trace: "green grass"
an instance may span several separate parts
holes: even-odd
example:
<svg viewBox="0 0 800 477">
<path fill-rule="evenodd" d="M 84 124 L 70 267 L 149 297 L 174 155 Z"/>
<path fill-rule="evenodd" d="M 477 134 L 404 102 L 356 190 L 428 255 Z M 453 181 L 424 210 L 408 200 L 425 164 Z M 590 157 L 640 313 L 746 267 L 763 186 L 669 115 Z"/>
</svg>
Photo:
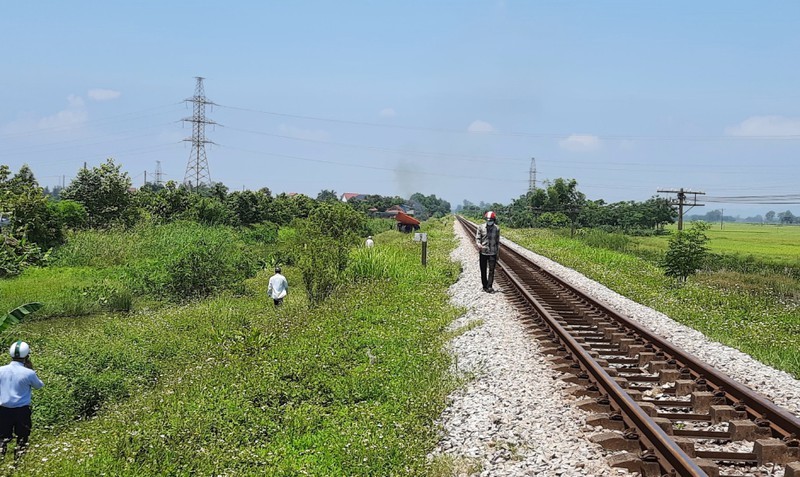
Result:
<svg viewBox="0 0 800 477">
<path fill-rule="evenodd" d="M 63 316 L 81 316 L 106 311 L 124 311 L 144 307 L 153 307 L 164 301 L 181 301 L 238 287 L 242 280 L 254 273 L 259 260 L 266 263 L 276 262 L 273 256 L 280 248 L 248 239 L 248 234 L 229 227 L 209 227 L 190 222 L 178 222 L 165 225 L 143 224 L 131 230 L 83 231 L 72 234 L 68 243 L 54 252 L 51 266 L 44 268 L 28 268 L 20 276 L 0 281 L 0 313 L 28 302 L 38 301 L 46 305 L 31 318 L 39 319 Z"/>
<path fill-rule="evenodd" d="M 796 226 L 763 225 L 731 223 L 725 223 L 721 229 L 719 224 L 713 224 L 706 234 L 710 239 L 709 246 L 711 252 L 718 254 L 736 255 L 742 258 L 751 257 L 757 261 L 765 264 L 800 268 L 800 227 Z M 654 236 L 650 237 L 631 237 L 635 244 L 641 249 L 656 252 L 666 250 L 667 246 L 668 236 Z M 672 225 L 668 230 L 675 230 L 676 226 Z"/>
<path fill-rule="evenodd" d="M 33 396 L 35 428 L 31 448 L 15 472 L 22 475 L 428 475 L 433 471 L 425 456 L 435 444 L 438 432 L 433 423 L 444 408 L 445 398 L 457 383 L 448 374 L 450 361 L 442 346 L 449 336 L 445 328 L 459 312 L 450 305 L 446 290 L 459 274 L 458 266 L 449 261 L 449 252 L 455 245 L 449 222 L 437 221 L 429 226 L 428 267 L 419 266 L 419 246 L 407 235 L 389 231 L 376 238 L 376 246 L 368 256 L 364 250 L 354 252 L 348 277 L 332 297 L 317 308 L 308 308 L 297 269 L 286 267 L 291 291 L 283 307 L 275 309 L 265 295 L 268 272 L 247 281 L 245 295 L 234 297 L 227 294 L 187 304 L 125 314 L 98 314 L 83 318 L 24 322 L 12 333 L 31 342 L 35 364 L 47 386 Z"/>
<path fill-rule="evenodd" d="M 547 230 L 538 229 L 504 230 L 505 236 L 521 245 L 578 271 L 618 292 L 638 302 L 663 312 L 675 320 L 698 330 L 710 338 L 739 349 L 765 363 L 800 377 L 800 301 L 794 299 L 792 290 L 798 290 L 797 280 L 761 275 L 762 287 L 757 286 L 759 276 L 737 273 L 703 272 L 691 278 L 685 286 L 677 287 L 673 281 L 665 277 L 662 270 L 651 261 L 632 254 L 592 247 L 577 239 L 569 239 Z M 776 293 L 772 285 L 782 283 L 787 293 Z"/>
</svg>

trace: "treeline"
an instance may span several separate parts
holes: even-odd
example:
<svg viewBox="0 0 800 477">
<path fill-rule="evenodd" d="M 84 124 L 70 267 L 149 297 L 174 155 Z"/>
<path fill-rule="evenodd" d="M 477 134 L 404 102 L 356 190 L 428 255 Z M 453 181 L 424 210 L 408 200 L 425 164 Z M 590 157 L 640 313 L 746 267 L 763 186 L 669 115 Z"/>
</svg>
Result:
<svg viewBox="0 0 800 477">
<path fill-rule="evenodd" d="M 50 194 L 39 185 L 31 169 L 25 164 L 14 176 L 7 165 L 0 166 L 0 277 L 18 274 L 25 266 L 45 264 L 52 248 L 64 243 L 67 230 L 128 228 L 140 223 L 164 224 L 180 220 L 187 220 L 210 226 L 257 227 L 263 234 L 275 236 L 279 227 L 288 225 L 297 219 L 308 219 L 320 206 L 335 204 L 354 212 L 366 212 L 373 207 L 383 210 L 394 205 L 417 204 L 424 218 L 440 215 L 445 208 L 449 211 L 449 204 L 438 199 L 417 194 L 408 199 L 375 195 L 352 203 L 341 203 L 334 191 L 322 191 L 316 199 L 300 194 L 274 194 L 267 188 L 231 192 L 222 182 L 191 189 L 171 181 L 163 185 L 149 183 L 138 190 L 133 189 L 130 178 L 112 158 L 97 167 L 80 169 L 71 184 Z M 365 235 L 370 232 L 364 214 L 358 214 L 359 229 L 352 232 Z"/>
<path fill-rule="evenodd" d="M 584 227 L 605 229 L 611 231 L 623 231 L 630 234 L 650 234 L 658 232 L 666 224 L 673 223 L 677 217 L 677 213 L 666 198 L 653 197 L 644 202 L 626 201 L 607 204 L 604 200 L 589 200 L 578 188 L 577 181 L 558 178 L 551 182 L 546 182 L 544 187 L 527 192 L 508 204 L 473 204 L 467 201 L 457 207 L 455 212 L 474 217 L 479 217 L 487 210 L 493 210 L 499 214 L 499 220 L 513 227 Z"/>
<path fill-rule="evenodd" d="M 719 222 L 737 222 L 756 223 L 787 224 L 800 224 L 800 216 L 796 216 L 789 210 L 781 212 L 769 211 L 763 216 L 760 214 L 742 219 L 738 217 L 728 216 L 723 216 L 723 210 L 718 209 L 709 211 L 702 215 L 698 214 L 688 216 L 686 220 L 695 221 L 702 221 L 714 223 Z"/>
</svg>

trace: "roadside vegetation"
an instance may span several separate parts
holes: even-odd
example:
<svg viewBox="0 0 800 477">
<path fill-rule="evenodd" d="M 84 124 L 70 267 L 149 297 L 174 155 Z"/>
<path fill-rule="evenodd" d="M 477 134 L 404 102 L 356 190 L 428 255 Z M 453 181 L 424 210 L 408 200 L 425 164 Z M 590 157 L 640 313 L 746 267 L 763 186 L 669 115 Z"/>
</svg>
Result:
<svg viewBox="0 0 800 477">
<path fill-rule="evenodd" d="M 725 254 L 713 254 L 698 273 L 682 284 L 667 276 L 659 264 L 667 249 L 667 240 L 660 241 L 656 248 L 650 240 L 597 230 L 580 232 L 572 239 L 568 230 L 504 228 L 504 236 L 530 249 L 577 271 L 640 303 L 658 310 L 678 321 L 700 331 L 709 337 L 745 352 L 759 360 L 800 378 L 800 283 L 794 274 L 796 265 L 791 261 L 764 263 L 751 258 Z M 638 248 L 639 239 L 651 245 L 643 250 Z M 714 235 L 707 244 L 714 250 Z M 760 246 L 754 242 L 754 250 Z"/>
<path fill-rule="evenodd" d="M 292 289 L 282 308 L 274 308 L 264 295 L 271 270 L 264 270 L 244 281 L 239 289 L 224 291 L 206 299 L 121 313 L 108 311 L 85 316 L 41 319 L 24 322 L 2 336 L 7 342 L 13 334 L 32 342 L 33 358 L 46 387 L 35 395 L 33 446 L 14 472 L 26 475 L 425 475 L 429 470 L 424 456 L 435 445 L 437 429 L 432 424 L 444 408 L 445 398 L 456 384 L 448 377 L 449 359 L 442 347 L 449 336 L 444 328 L 459 312 L 448 304 L 446 289 L 458 276 L 458 266 L 447 257 L 454 244 L 449 219 L 429 224 L 428 267 L 420 267 L 418 244 L 394 230 L 376 236 L 375 249 L 352 248 L 333 292 L 313 307 L 303 289 L 302 271 L 294 266 L 284 267 Z"/>
</svg>

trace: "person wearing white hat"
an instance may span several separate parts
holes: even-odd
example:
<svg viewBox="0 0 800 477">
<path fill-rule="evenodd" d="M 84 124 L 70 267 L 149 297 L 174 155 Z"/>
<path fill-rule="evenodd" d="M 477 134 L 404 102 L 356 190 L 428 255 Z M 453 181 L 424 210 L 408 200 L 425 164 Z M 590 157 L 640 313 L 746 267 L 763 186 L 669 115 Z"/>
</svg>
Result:
<svg viewBox="0 0 800 477">
<path fill-rule="evenodd" d="M 8 442 L 16 435 L 17 439 L 17 445 L 15 449 L 15 458 L 20 457 L 27 445 L 32 426 L 31 417 L 31 398 L 32 390 L 41 388 L 45 385 L 37 376 L 30 359 L 30 346 L 25 342 L 19 340 L 11 344 L 9 350 L 12 360 L 9 364 L 0 367 L 0 438 L 2 442 L 0 446 L 0 455 L 4 456 L 6 451 Z"/>
</svg>

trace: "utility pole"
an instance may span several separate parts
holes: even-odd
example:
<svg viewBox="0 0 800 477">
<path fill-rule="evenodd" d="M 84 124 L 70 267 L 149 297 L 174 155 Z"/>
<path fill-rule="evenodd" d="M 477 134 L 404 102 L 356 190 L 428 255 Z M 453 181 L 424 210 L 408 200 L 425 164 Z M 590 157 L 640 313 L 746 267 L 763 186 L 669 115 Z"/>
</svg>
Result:
<svg viewBox="0 0 800 477">
<path fill-rule="evenodd" d="M 533 192 L 536 188 L 536 169 L 535 158 L 531 158 L 531 163 L 529 171 L 529 192 Z"/>
<path fill-rule="evenodd" d="M 670 201 L 671 204 L 678 205 L 679 212 L 678 221 L 678 229 L 680 232 L 683 228 L 683 222 L 684 206 L 688 206 L 691 208 L 697 206 L 704 206 L 704 204 L 697 204 L 697 195 L 705 195 L 705 192 L 685 190 L 681 188 L 677 190 L 658 190 L 659 193 L 673 193 L 677 194 L 677 198 Z M 691 202 L 687 201 L 687 195 L 693 195 Z"/>
<path fill-rule="evenodd" d="M 143 185 L 144 187 L 147 183 L 147 172 L 145 169 L 144 174 L 144 181 Z"/>
<path fill-rule="evenodd" d="M 204 94 L 203 77 L 196 77 L 196 87 L 194 97 L 184 100 L 193 104 L 193 114 L 191 118 L 185 118 L 181 121 L 192 123 L 192 137 L 183 140 L 191 143 L 192 150 L 187 165 L 184 181 L 190 188 L 194 187 L 198 187 L 203 184 L 211 184 L 211 179 L 205 149 L 205 144 L 215 144 L 211 141 L 205 139 L 205 127 L 207 124 L 216 125 L 214 121 L 207 119 L 205 115 L 205 106 L 215 104 L 207 99 Z"/>
</svg>

